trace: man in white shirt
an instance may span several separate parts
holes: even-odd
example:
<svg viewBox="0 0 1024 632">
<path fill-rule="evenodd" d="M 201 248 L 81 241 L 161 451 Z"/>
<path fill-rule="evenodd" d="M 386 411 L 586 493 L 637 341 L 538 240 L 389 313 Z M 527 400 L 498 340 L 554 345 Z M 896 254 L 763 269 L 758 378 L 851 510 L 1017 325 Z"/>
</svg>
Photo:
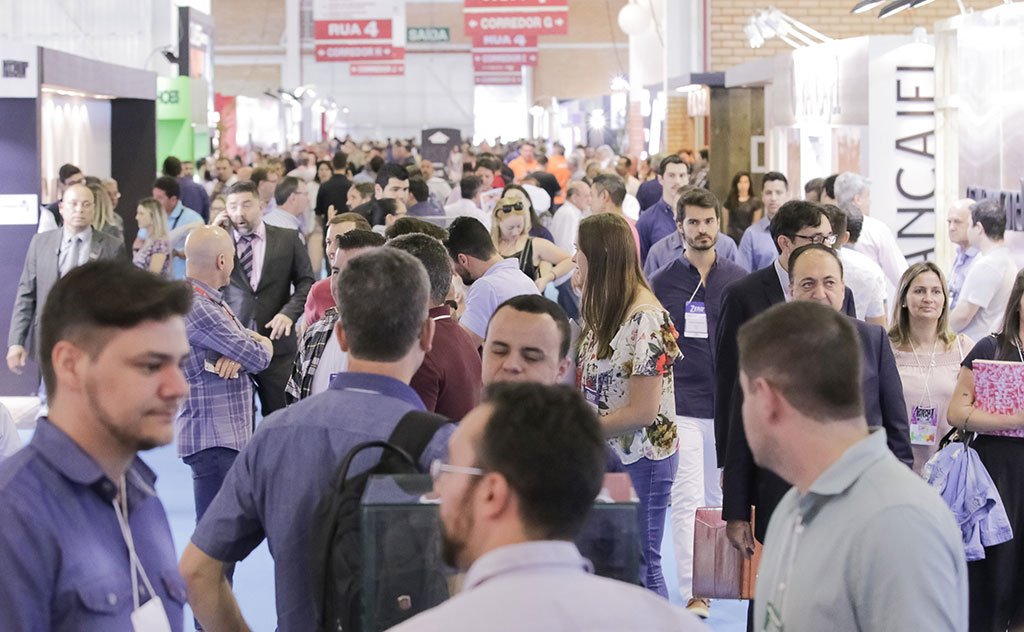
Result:
<svg viewBox="0 0 1024 632">
<path fill-rule="evenodd" d="M 843 265 L 845 285 L 850 288 L 855 300 L 856 318 L 869 323 L 886 327 L 888 312 L 885 278 L 881 268 L 867 256 L 857 251 L 853 247 L 860 235 L 863 223 L 863 216 L 859 214 L 851 216 L 837 206 L 830 204 L 823 204 L 823 209 L 828 217 L 836 239 L 834 247 Z"/>
<path fill-rule="evenodd" d="M 479 206 L 481 194 L 484 192 L 483 183 L 479 176 L 471 175 L 463 178 L 460 182 L 461 199 L 444 207 L 446 215 L 453 218 L 462 217 L 471 217 L 478 220 L 486 229 L 490 231 L 491 219 Z"/>
<path fill-rule="evenodd" d="M 984 200 L 971 205 L 971 224 L 967 235 L 970 246 L 978 249 L 979 254 L 967 273 L 956 308 L 950 313 L 949 324 L 955 331 L 963 333 L 973 340 L 978 340 L 998 330 L 1002 321 L 1017 272 L 1017 268 L 1003 240 L 1007 218 L 1005 210 L 997 200 Z"/>
<path fill-rule="evenodd" d="M 263 216 L 263 221 L 267 224 L 297 231 L 301 242 L 306 243 L 305 228 L 302 216 L 310 206 L 307 184 L 304 180 L 291 176 L 286 176 L 280 180 L 274 191 L 274 199 L 276 203 L 273 208 Z"/>
<path fill-rule="evenodd" d="M 427 185 L 430 192 L 430 197 L 441 207 L 452 192 L 452 188 L 450 184 L 436 173 L 434 163 L 428 160 L 421 160 L 419 167 L 422 175 Z"/>
<path fill-rule="evenodd" d="M 893 296 L 901 276 L 908 266 L 907 261 L 900 250 L 892 230 L 880 220 L 870 217 L 870 181 L 861 175 L 850 172 L 845 172 L 838 175 L 835 181 L 834 190 L 837 206 L 850 213 L 852 204 L 864 215 L 862 234 L 855 247 L 856 250 L 868 256 L 882 268 L 887 280 L 887 296 Z"/>
<path fill-rule="evenodd" d="M 588 563 L 573 543 L 602 486 L 606 453 L 600 423 L 578 392 L 571 387 L 521 383 L 497 383 L 487 388 L 483 402 L 463 419 L 449 441 L 449 463 L 437 462 L 431 467 L 440 501 L 442 552 L 445 561 L 467 572 L 461 593 L 450 600 L 392 629 L 398 632 L 485 630 L 490 632 L 616 630 L 672 631 L 685 632 L 708 629 L 690 614 L 638 586 L 590 575 Z"/>
<path fill-rule="evenodd" d="M 591 193 L 589 185 L 583 181 L 574 181 L 567 186 L 566 201 L 555 213 L 551 222 L 550 228 L 555 244 L 567 252 L 572 253 L 576 252 L 576 241 L 579 224 L 583 217 L 589 214 Z"/>
<path fill-rule="evenodd" d="M 480 223 L 469 218 L 458 218 L 449 226 L 449 236 L 445 243 L 453 263 L 453 269 L 469 288 L 466 299 L 464 311 L 460 318 L 460 323 L 470 336 L 476 346 L 480 346 L 484 340 L 489 320 L 498 306 L 506 300 L 519 295 L 540 293 L 534 281 L 520 270 L 517 258 L 505 259 L 499 254 L 489 233 Z"/>
</svg>

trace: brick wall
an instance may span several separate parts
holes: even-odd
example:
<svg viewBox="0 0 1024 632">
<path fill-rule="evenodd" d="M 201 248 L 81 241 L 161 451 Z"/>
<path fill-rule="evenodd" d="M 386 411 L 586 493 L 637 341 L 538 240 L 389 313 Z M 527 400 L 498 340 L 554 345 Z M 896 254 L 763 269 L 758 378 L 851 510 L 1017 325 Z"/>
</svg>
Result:
<svg viewBox="0 0 1024 632">
<path fill-rule="evenodd" d="M 950 1 L 937 2 L 920 8 L 904 11 L 883 21 L 876 18 L 881 6 L 866 13 L 854 15 L 849 12 L 858 0 L 709 0 L 711 17 L 711 63 L 713 71 L 722 71 L 734 66 L 757 58 L 768 57 L 793 49 L 777 38 L 767 41 L 761 49 L 750 49 L 743 29 L 750 17 L 771 5 L 829 37 L 840 39 L 868 35 L 895 34 L 908 34 L 917 26 L 922 26 L 932 32 L 935 23 L 957 14 L 956 4 Z M 971 0 L 969 3 L 976 12 L 1001 4 L 1000 0 Z"/>
</svg>

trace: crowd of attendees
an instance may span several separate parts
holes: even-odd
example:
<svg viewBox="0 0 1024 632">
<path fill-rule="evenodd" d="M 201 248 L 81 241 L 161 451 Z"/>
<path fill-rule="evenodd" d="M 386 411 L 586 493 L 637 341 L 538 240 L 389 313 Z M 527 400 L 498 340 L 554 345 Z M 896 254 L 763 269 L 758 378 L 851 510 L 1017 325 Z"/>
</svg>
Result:
<svg viewBox="0 0 1024 632">
<path fill-rule="evenodd" d="M 1005 246 L 1006 214 L 998 202 L 960 200 L 949 211 L 949 236 L 958 253 L 950 271 L 926 260 L 908 265 L 891 230 L 871 215 L 869 182 L 848 171 L 805 183 L 802 198 L 784 174 L 737 172 L 722 201 L 710 191 L 708 153 L 687 151 L 640 159 L 593 148 L 527 141 L 454 147 L 444 164 L 422 160 L 410 142 L 364 143 L 334 140 L 275 155 L 256 151 L 193 162 L 167 157 L 150 196 L 135 203 L 136 234 L 127 233 L 116 182 L 93 179 L 71 164 L 60 167 L 60 199 L 44 208 L 16 291 L 7 358 L 9 370 L 21 373 L 31 355 L 41 363 L 44 413 L 29 447 L 0 445 L 0 567 L 0 609 L 10 629 L 121 629 L 128 621 L 167 621 L 179 631 L 186 598 L 205 630 L 246 629 L 231 587 L 232 569 L 266 539 L 274 558 L 279 630 L 313 630 L 325 625 L 310 580 L 310 535 L 318 503 L 345 454 L 360 442 L 388 439 L 409 411 L 427 410 L 445 419 L 415 460 L 435 477 L 447 563 L 469 573 L 458 597 L 401 625 L 402 630 L 505 629 L 701 629 L 712 603 L 693 591 L 695 514 L 701 506 L 721 506 L 727 540 L 747 558 L 764 545 L 750 625 L 759 629 L 866 629 L 1003 630 L 1024 624 L 1024 549 L 1015 538 L 984 548 L 982 559 L 964 558 L 965 522 L 922 478 L 949 430 L 979 433 L 974 443 L 1015 534 L 1024 532 L 1024 489 L 1017 460 L 1024 447 L 1024 411 L 991 412 L 979 404 L 972 371 L 979 359 L 1024 363 L 1020 338 L 1024 282 Z M 642 589 L 586 575 L 574 539 L 607 472 L 626 472 L 636 493 Z M 197 526 L 178 567 L 151 474 L 135 453 L 173 441 L 193 476 Z M 670 528 L 685 612 L 668 605 L 660 543 Z M 352 462 L 355 473 L 374 465 L 365 453 Z"/>
</svg>

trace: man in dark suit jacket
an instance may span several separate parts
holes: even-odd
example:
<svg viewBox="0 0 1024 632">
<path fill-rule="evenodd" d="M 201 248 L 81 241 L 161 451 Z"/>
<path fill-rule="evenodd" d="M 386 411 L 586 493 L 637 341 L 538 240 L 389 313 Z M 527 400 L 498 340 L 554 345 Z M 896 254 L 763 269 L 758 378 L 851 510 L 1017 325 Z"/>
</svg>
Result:
<svg viewBox="0 0 1024 632">
<path fill-rule="evenodd" d="M 890 450 L 909 467 L 914 462 L 909 440 L 909 426 L 901 382 L 887 334 L 882 327 L 865 323 L 852 317 L 861 345 L 861 375 L 863 387 L 864 413 L 870 428 L 884 427 Z M 755 467 L 742 423 L 730 429 L 726 460 L 727 499 L 728 511 L 733 543 L 752 548 L 754 543 L 746 539 L 738 525 L 742 509 L 754 504 L 757 512 L 756 536 L 762 543 L 772 512 L 791 485 L 772 472 Z M 846 291 L 841 261 L 830 247 L 811 244 L 795 249 L 789 257 L 790 287 L 793 300 L 817 302 L 841 312 Z"/>
<path fill-rule="evenodd" d="M 294 323 L 302 314 L 305 301 L 314 280 L 307 249 L 301 242 L 297 231 L 268 225 L 263 222 L 256 185 L 248 181 L 239 181 L 227 189 L 227 215 L 236 243 L 236 264 L 223 295 L 242 324 L 273 340 L 274 355 L 268 368 L 253 376 L 264 416 L 286 405 L 285 390 L 297 350 L 297 343 Z M 219 224 L 224 218 L 214 218 Z"/>
<path fill-rule="evenodd" d="M 352 184 L 345 174 L 347 166 L 347 156 L 340 151 L 332 157 L 332 166 L 334 173 L 331 178 L 321 184 L 317 194 L 314 210 L 316 215 L 322 219 L 322 223 L 325 227 L 328 222 L 328 207 L 333 206 L 337 215 L 352 209 L 347 209 L 347 197 L 348 191 Z"/>
<path fill-rule="evenodd" d="M 124 242 L 100 231 L 94 231 L 91 226 L 95 213 L 95 201 L 92 191 L 82 183 L 67 187 L 58 206 L 63 221 L 61 228 L 36 234 L 31 240 L 16 295 L 9 332 L 7 362 L 10 370 L 20 374 L 34 345 L 34 340 L 43 306 L 51 289 L 58 279 L 78 265 L 94 260 L 126 258 Z"/>
</svg>

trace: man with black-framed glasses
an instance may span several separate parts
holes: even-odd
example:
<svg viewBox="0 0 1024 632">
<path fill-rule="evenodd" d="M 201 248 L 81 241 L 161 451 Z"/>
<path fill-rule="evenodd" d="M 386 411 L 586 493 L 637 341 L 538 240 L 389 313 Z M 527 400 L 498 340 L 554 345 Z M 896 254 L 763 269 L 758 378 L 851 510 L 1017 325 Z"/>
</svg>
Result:
<svg viewBox="0 0 1024 632">
<path fill-rule="evenodd" d="M 603 482 L 606 447 L 597 417 L 578 391 L 568 386 L 548 386 L 535 383 L 497 383 L 487 388 L 483 403 L 465 417 L 448 441 L 448 461 L 435 461 L 431 468 L 440 502 L 444 561 L 467 572 L 460 595 L 391 629 L 400 632 L 422 630 L 515 632 L 533 630 L 675 630 L 686 632 L 706 629 L 694 616 L 638 586 L 595 576 L 573 542 L 587 517 Z"/>
</svg>

